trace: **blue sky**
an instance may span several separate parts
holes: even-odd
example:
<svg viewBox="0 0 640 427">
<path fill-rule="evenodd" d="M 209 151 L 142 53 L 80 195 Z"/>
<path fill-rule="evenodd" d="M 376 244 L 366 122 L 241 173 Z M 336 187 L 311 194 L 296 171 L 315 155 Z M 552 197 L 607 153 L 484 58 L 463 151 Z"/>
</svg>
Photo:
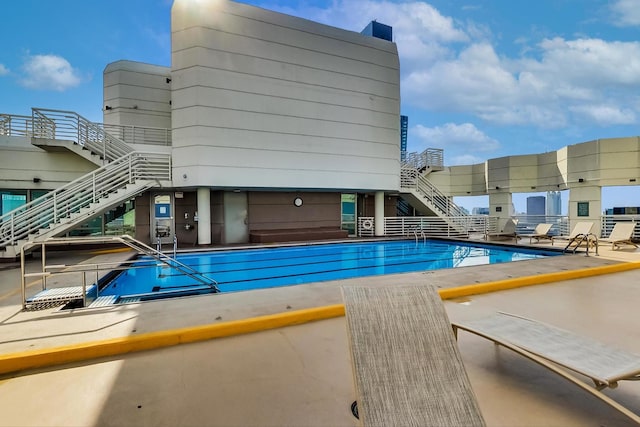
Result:
<svg viewBox="0 0 640 427">
<path fill-rule="evenodd" d="M 419 152 L 428 147 L 444 148 L 446 165 L 477 163 L 490 158 L 555 150 L 564 146 L 600 138 L 640 135 L 640 0 L 437 0 L 421 1 L 341 0 L 253 0 L 244 2 L 358 32 L 374 19 L 392 26 L 401 61 L 402 113 L 409 116 L 409 150 Z M 2 3 L 4 20 L 0 30 L 3 47 L 0 52 L 0 113 L 29 114 L 31 106 L 71 110 L 97 122 L 102 121 L 102 71 L 109 62 L 125 59 L 170 66 L 170 0 L 61 0 L 55 1 L 23 0 Z M 623 198 L 617 199 L 614 191 L 604 190 L 603 207 L 640 204 L 640 194 L 627 189 Z M 514 198 L 518 210 L 524 209 L 521 196 Z M 465 207 L 483 203 L 464 202 Z"/>
</svg>

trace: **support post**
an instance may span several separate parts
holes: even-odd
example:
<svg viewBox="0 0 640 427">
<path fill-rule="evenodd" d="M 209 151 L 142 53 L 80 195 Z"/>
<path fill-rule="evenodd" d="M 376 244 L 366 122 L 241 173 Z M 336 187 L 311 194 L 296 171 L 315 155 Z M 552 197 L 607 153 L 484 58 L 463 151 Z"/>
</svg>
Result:
<svg viewBox="0 0 640 427">
<path fill-rule="evenodd" d="M 198 234 L 198 244 L 205 245 L 211 244 L 211 227 L 210 188 L 198 188 L 197 193 L 198 224 L 197 230 Z"/>
<path fill-rule="evenodd" d="M 384 236 L 384 191 L 376 191 L 374 203 L 375 201 L 374 212 L 374 221 L 375 227 L 374 232 L 375 236 Z"/>
</svg>

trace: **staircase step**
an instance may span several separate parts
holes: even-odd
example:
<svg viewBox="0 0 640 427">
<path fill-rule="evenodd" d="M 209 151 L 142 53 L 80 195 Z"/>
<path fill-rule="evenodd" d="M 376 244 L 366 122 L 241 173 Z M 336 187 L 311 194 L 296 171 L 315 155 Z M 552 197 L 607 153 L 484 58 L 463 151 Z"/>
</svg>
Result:
<svg viewBox="0 0 640 427">
<path fill-rule="evenodd" d="M 114 295 L 104 295 L 106 296 L 101 296 L 95 299 L 92 303 L 88 305 L 88 308 L 92 308 L 108 306 L 114 305 L 119 296 Z"/>
</svg>

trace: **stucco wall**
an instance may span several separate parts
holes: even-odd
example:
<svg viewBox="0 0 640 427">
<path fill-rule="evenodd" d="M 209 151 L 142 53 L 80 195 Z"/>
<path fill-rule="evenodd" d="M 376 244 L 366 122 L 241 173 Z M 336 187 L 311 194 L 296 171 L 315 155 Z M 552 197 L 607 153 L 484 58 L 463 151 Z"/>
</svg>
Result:
<svg viewBox="0 0 640 427">
<path fill-rule="evenodd" d="M 213 186 L 230 188 L 371 189 L 397 190 L 399 186 L 399 64 L 395 43 L 234 2 L 175 0 L 172 10 L 172 109 L 174 184 L 182 186 Z"/>
<path fill-rule="evenodd" d="M 340 228 L 341 222 L 341 193 L 297 192 L 248 192 L 248 218 L 250 231 L 276 229 L 298 229 L 324 227 Z M 293 202 L 298 197 L 303 200 L 302 206 L 296 207 Z"/>
<path fill-rule="evenodd" d="M 131 125 L 144 127 L 171 128 L 171 75 L 170 68 L 126 60 L 122 60 L 108 64 L 103 73 L 103 120 L 105 124 Z"/>
<path fill-rule="evenodd" d="M 31 145 L 29 138 L 0 136 L 0 188 L 9 189 L 26 189 L 51 190 L 61 186 L 97 168 L 97 166 L 74 153 L 62 151 L 50 152 Z M 34 178 L 38 178 L 40 182 L 34 183 Z"/>
</svg>

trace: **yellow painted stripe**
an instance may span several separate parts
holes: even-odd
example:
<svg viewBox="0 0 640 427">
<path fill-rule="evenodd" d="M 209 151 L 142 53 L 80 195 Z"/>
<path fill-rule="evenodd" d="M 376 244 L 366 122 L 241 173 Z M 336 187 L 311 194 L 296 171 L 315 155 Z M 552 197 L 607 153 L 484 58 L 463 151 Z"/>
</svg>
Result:
<svg viewBox="0 0 640 427">
<path fill-rule="evenodd" d="M 47 349 L 26 351 L 0 356 L 0 374 L 22 371 L 28 369 L 47 367 L 68 363 L 141 351 L 218 338 L 243 334 L 305 323 L 312 321 L 344 316 L 344 305 L 338 304 L 331 306 L 319 307 L 214 324 L 162 331 L 106 340 L 90 342 Z"/>
<path fill-rule="evenodd" d="M 338 304 L 328 306 L 299 310 L 220 323 L 155 332 L 119 338 L 84 343 L 48 349 L 34 350 L 4 355 L 0 355 L 0 375 L 30 369 L 46 367 L 110 356 L 154 349 L 188 343 L 238 335 L 295 325 L 320 320 L 344 316 L 344 305 Z M 626 271 L 640 268 L 640 262 L 614 264 L 586 269 L 549 273 L 438 290 L 442 299 L 450 299 L 521 287 Z"/>
<path fill-rule="evenodd" d="M 594 276 L 628 271 L 640 268 L 640 262 L 629 262 L 582 269 L 539 274 L 534 276 L 527 276 L 523 277 L 506 279 L 497 281 L 461 286 L 453 288 L 440 289 L 439 293 L 443 300 L 450 299 L 486 293 L 507 290 L 527 286 L 543 284 Z"/>
</svg>

